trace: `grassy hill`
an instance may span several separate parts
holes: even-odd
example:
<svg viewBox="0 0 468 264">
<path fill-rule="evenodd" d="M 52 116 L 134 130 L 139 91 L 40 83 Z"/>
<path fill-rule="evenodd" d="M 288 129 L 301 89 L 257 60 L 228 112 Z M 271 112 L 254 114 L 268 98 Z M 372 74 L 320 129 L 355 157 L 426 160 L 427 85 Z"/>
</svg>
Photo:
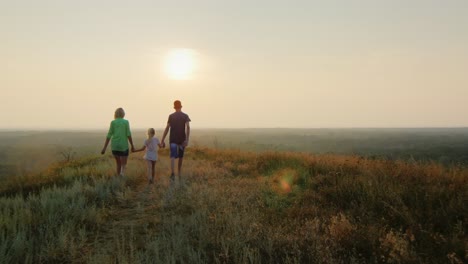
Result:
<svg viewBox="0 0 468 264">
<path fill-rule="evenodd" d="M 169 162 L 167 149 L 160 152 L 162 159 L 157 163 L 157 184 L 147 185 L 145 174 L 145 165 L 139 154 L 131 156 L 126 178 L 112 176 L 114 166 L 112 156 L 92 156 L 54 164 L 42 172 L 2 178 L 0 184 L 0 260 L 6 263 L 70 262 L 75 263 L 332 263 L 461 263 L 468 261 L 468 171 L 467 167 L 443 166 L 438 164 L 370 159 L 357 156 L 324 155 L 278 152 L 266 152 L 258 153 L 193 147 L 188 149 L 182 179 L 174 184 L 169 183 Z"/>
</svg>

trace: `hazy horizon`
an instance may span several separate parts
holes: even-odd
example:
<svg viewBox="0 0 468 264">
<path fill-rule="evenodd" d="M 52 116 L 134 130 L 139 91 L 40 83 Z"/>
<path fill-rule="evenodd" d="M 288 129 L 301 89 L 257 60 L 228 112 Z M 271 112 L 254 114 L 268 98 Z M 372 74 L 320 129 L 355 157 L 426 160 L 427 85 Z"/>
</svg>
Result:
<svg viewBox="0 0 468 264">
<path fill-rule="evenodd" d="M 191 126 L 193 133 L 194 129 L 198 130 L 258 130 L 443 130 L 450 129 L 457 130 L 461 129 L 468 130 L 468 126 L 438 127 L 195 127 Z M 0 128 L 0 132 L 107 132 L 109 127 L 96 128 L 31 128 Z M 163 131 L 165 127 L 150 126 L 148 127 L 131 127 L 131 131 L 145 132 L 150 127 L 154 128 L 157 131 Z"/>
<path fill-rule="evenodd" d="M 172 101 L 179 99 L 192 120 L 192 127 L 205 129 L 270 128 L 467 128 L 468 96 L 468 2 L 456 0 L 442 1 L 338 1 L 234 1 L 88 1 L 0 1 L 0 26 L 2 42 L 0 49 L 0 106 L 1 130 L 107 130 L 116 107 L 123 107 L 132 129 L 162 128 L 172 110 Z"/>
</svg>

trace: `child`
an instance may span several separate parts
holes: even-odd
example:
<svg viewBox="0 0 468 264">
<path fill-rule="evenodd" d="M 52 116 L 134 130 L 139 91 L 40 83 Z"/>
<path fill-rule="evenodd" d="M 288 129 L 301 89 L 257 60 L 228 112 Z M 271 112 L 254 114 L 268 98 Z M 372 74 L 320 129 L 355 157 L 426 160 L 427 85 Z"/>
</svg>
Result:
<svg viewBox="0 0 468 264">
<path fill-rule="evenodd" d="M 147 134 L 148 138 L 144 141 L 144 145 L 141 149 L 136 149 L 132 152 L 137 152 L 142 151 L 146 149 L 146 152 L 143 158 L 147 161 L 148 175 L 148 183 L 151 184 L 154 182 L 155 170 L 155 165 L 158 158 L 158 153 L 157 155 L 158 147 L 161 147 L 160 143 L 158 138 L 154 137 L 155 136 L 155 132 L 154 128 L 149 128 L 147 132 Z"/>
</svg>

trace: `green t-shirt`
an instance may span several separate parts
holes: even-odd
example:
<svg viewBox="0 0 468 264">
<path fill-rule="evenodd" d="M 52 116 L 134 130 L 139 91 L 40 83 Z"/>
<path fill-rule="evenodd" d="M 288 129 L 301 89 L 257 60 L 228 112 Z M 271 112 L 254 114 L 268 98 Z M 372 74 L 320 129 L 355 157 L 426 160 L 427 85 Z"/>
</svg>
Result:
<svg viewBox="0 0 468 264">
<path fill-rule="evenodd" d="M 108 134 L 107 133 L 107 138 L 111 139 L 111 149 L 114 151 L 125 151 L 129 149 L 128 146 L 128 137 L 132 135 L 131 134 L 128 120 L 126 120 L 122 118 L 116 118 L 115 120 L 111 121 L 111 122 Z"/>
</svg>

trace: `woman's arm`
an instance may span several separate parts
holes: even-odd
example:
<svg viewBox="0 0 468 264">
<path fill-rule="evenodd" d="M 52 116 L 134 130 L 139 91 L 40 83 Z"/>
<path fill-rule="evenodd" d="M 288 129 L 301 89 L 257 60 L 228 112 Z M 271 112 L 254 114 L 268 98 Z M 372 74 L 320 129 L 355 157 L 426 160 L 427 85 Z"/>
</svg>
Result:
<svg viewBox="0 0 468 264">
<path fill-rule="evenodd" d="M 101 154 L 104 154 L 109 143 L 110 140 L 111 139 L 106 137 L 105 143 L 103 148 L 101 152 Z"/>
<path fill-rule="evenodd" d="M 132 152 L 133 152 L 135 148 L 134 147 L 134 146 L 131 134 L 129 122 L 127 120 L 126 133 L 128 137 L 128 141 L 130 142 L 131 146 L 131 148 Z"/>
<path fill-rule="evenodd" d="M 103 149 L 102 148 L 101 154 L 104 154 L 108 145 L 113 134 L 113 122 L 111 122 L 110 125 L 107 136 L 106 137 L 105 143 Z"/>
<path fill-rule="evenodd" d="M 138 152 L 142 151 L 146 149 L 146 146 L 141 147 L 140 149 L 136 149 L 132 147 L 132 152 Z"/>
<path fill-rule="evenodd" d="M 134 152 L 136 151 L 134 151 L 135 149 L 132 138 L 131 136 L 128 136 L 128 139 L 131 145 L 131 151 Z"/>
</svg>

